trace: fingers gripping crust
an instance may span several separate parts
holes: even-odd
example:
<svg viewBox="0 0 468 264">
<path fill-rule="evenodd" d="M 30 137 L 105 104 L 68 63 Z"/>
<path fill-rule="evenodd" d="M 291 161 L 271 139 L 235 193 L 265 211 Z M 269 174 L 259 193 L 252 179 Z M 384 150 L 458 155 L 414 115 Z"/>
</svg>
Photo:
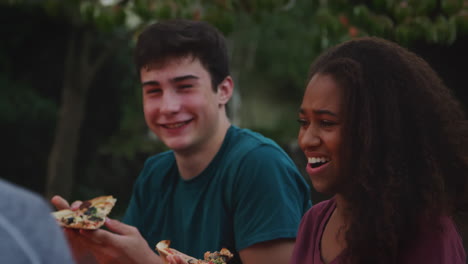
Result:
<svg viewBox="0 0 468 264">
<path fill-rule="evenodd" d="M 168 264 L 167 260 L 167 256 L 172 255 L 176 255 L 180 257 L 184 262 L 189 263 L 203 263 L 201 262 L 197 262 L 199 261 L 195 258 L 187 255 L 169 247 L 170 245 L 170 241 L 168 240 L 163 240 L 159 242 L 158 242 L 156 246 L 156 249 L 163 260 L 164 264 Z"/>
<path fill-rule="evenodd" d="M 159 242 L 158 242 L 156 246 L 156 249 L 158 253 L 161 257 L 164 263 L 164 264 L 168 264 L 167 257 L 167 256 L 171 254 L 171 252 L 169 250 L 170 241 L 168 240 L 163 240 Z"/>
<path fill-rule="evenodd" d="M 219 252 L 217 251 L 212 253 L 208 251 L 204 255 L 204 260 L 199 260 L 193 257 L 187 255 L 169 247 L 171 242 L 168 240 L 162 240 L 156 244 L 156 249 L 162 258 L 164 263 L 168 264 L 166 257 L 169 255 L 176 255 L 180 257 L 185 263 L 194 264 L 224 264 L 228 262 L 233 256 L 233 255 L 228 249 L 224 248 Z"/>
</svg>

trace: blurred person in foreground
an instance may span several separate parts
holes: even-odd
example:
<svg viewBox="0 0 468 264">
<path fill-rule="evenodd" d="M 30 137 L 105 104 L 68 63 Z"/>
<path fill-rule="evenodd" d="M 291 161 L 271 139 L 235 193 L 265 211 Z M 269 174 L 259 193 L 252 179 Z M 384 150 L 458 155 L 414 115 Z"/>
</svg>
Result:
<svg viewBox="0 0 468 264">
<path fill-rule="evenodd" d="M 98 262 L 147 263 L 162 263 L 162 259 L 154 253 L 154 246 L 161 240 L 171 240 L 171 247 L 197 258 L 202 258 L 206 251 L 216 251 L 226 246 L 236 257 L 230 263 L 258 264 L 289 263 L 300 219 L 310 206 L 309 187 L 287 154 L 273 141 L 247 129 L 242 129 L 231 124 L 226 113 L 226 106 L 233 93 L 234 84 L 229 72 L 228 56 L 224 37 L 213 27 L 205 22 L 181 20 L 169 20 L 150 25 L 139 36 L 135 53 L 135 63 L 141 80 L 143 99 L 143 107 L 146 123 L 155 135 L 171 150 L 149 158 L 134 186 L 132 197 L 122 223 L 115 220 L 108 220 L 106 226 L 111 232 L 102 229 L 90 232 L 67 230 L 77 258 L 89 262 L 96 257 Z M 69 205 L 58 196 L 51 199 L 58 209 L 65 208 Z M 181 259 L 168 257 L 172 262 L 182 263 Z M 86 259 L 86 251 L 92 251 Z"/>
<path fill-rule="evenodd" d="M 50 213 L 51 209 L 49 204 L 39 196 L 27 190 L 0 179 L 0 263 L 17 264 L 24 263 L 37 264 L 74 263 L 70 250 L 63 234 Z"/>
<path fill-rule="evenodd" d="M 460 264 L 466 262 L 466 255 L 453 218 L 456 213 L 466 209 L 466 198 L 468 143 L 468 124 L 461 106 L 441 80 L 426 62 L 411 52 L 391 42 L 377 38 L 363 38 L 349 41 L 334 47 L 323 53 L 311 66 L 308 82 L 299 113 L 300 128 L 298 142 L 308 160 L 307 170 L 314 188 L 321 193 L 332 195 L 330 199 L 313 206 L 306 214 L 301 223 L 291 263 L 334 263 L 441 263 Z"/>
</svg>

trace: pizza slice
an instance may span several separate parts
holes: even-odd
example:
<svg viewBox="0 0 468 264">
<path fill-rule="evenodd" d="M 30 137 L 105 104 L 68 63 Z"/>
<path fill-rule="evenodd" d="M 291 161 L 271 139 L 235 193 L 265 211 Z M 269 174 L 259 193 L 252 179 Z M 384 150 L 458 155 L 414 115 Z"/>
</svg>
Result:
<svg viewBox="0 0 468 264">
<path fill-rule="evenodd" d="M 156 249 L 163 260 L 165 264 L 168 264 L 166 257 L 170 255 L 176 255 L 180 257 L 183 261 L 189 264 L 226 264 L 229 260 L 233 258 L 233 254 L 226 248 L 222 248 L 219 252 L 217 251 L 212 253 L 208 251 L 204 255 L 204 260 L 200 260 L 193 257 L 187 255 L 169 247 L 171 241 L 167 240 L 162 240 L 156 244 Z"/>
<path fill-rule="evenodd" d="M 52 213 L 58 224 L 63 227 L 79 229 L 89 229 L 91 230 L 100 228 L 105 222 L 106 217 L 111 211 L 115 204 L 116 200 L 113 196 L 101 196 L 84 202 L 80 205 L 79 209 L 75 210 L 66 209 L 57 211 Z"/>
</svg>

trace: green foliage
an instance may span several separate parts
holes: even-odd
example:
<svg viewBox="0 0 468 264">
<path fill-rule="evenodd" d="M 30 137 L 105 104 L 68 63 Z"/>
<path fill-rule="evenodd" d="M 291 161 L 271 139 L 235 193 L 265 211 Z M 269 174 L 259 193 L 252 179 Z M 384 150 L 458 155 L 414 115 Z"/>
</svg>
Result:
<svg viewBox="0 0 468 264">
<path fill-rule="evenodd" d="M 459 12 L 458 14 L 454 16 L 456 25 L 458 30 L 459 30 L 460 35 L 468 35 L 468 10 L 464 10 L 466 11 Z"/>
<path fill-rule="evenodd" d="M 299 128 L 297 121 L 297 116 L 296 107 L 290 104 L 289 111 L 282 111 L 280 115 L 276 115 L 275 118 L 278 124 L 282 125 L 269 127 L 265 126 L 258 126 L 252 125 L 248 128 L 260 133 L 267 137 L 275 140 L 279 145 L 286 146 L 292 142 L 296 142 L 297 135 Z"/>
<path fill-rule="evenodd" d="M 227 8 L 225 9 L 221 9 L 220 10 L 218 6 L 210 5 L 212 6 L 207 6 L 204 11 L 204 15 L 205 14 L 202 19 L 217 26 L 218 29 L 225 34 L 228 35 L 234 30 L 235 26 L 235 18 L 231 10 Z"/>
<path fill-rule="evenodd" d="M 415 16 L 427 16 L 431 14 L 436 11 L 437 7 L 437 0 L 428 0 L 424 1 L 416 0 L 409 0 L 408 5 L 413 7 Z"/>
<path fill-rule="evenodd" d="M 57 108 L 55 103 L 39 94 L 34 88 L 27 83 L 12 80 L 2 73 L 0 77 L 0 123 L 2 126 L 2 135 L 4 139 L 1 150 L 4 157 L 8 157 L 8 161 L 2 164 L 2 178 L 6 179 L 38 192 L 42 191 L 44 183 L 44 171 L 47 158 L 46 151 L 48 150 L 51 138 L 51 131 L 53 131 Z"/>
<path fill-rule="evenodd" d="M 31 87 L 28 84 L 19 82 L 13 82 L 4 75 L 2 73 L 0 76 L 0 96 L 0 119 L 2 123 L 11 123 L 20 121 L 23 122 L 28 122 L 39 123 L 45 120 L 54 120 L 56 115 L 57 107 L 55 103 L 49 99 L 42 97 Z"/>
<path fill-rule="evenodd" d="M 401 44 L 406 46 L 410 46 L 414 43 L 422 41 L 428 43 L 451 45 L 456 39 L 467 35 L 465 17 L 468 11 L 468 4 L 463 0 L 427 0 L 423 1 L 417 0 L 400 1 L 392 0 L 374 0 L 370 2 L 362 0 L 356 0 L 353 5 L 333 5 L 327 6 L 333 14 L 341 14 L 347 17 L 350 23 L 348 27 L 354 27 L 361 33 L 357 35 L 372 35 L 382 37 L 396 41 Z"/>
<path fill-rule="evenodd" d="M 441 0 L 441 8 L 444 14 L 448 15 L 446 16 L 451 16 L 456 14 L 460 11 L 459 10 L 463 9 L 464 4 L 464 0 Z"/>
</svg>

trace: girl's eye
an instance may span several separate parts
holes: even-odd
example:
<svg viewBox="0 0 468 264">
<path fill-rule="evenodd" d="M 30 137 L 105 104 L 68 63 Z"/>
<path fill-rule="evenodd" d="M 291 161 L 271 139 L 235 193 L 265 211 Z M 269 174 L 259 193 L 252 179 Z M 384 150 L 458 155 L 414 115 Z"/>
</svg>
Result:
<svg viewBox="0 0 468 264">
<path fill-rule="evenodd" d="M 308 121 L 304 119 L 299 118 L 298 120 L 297 118 L 297 121 L 301 127 L 304 127 L 308 125 Z"/>
</svg>

